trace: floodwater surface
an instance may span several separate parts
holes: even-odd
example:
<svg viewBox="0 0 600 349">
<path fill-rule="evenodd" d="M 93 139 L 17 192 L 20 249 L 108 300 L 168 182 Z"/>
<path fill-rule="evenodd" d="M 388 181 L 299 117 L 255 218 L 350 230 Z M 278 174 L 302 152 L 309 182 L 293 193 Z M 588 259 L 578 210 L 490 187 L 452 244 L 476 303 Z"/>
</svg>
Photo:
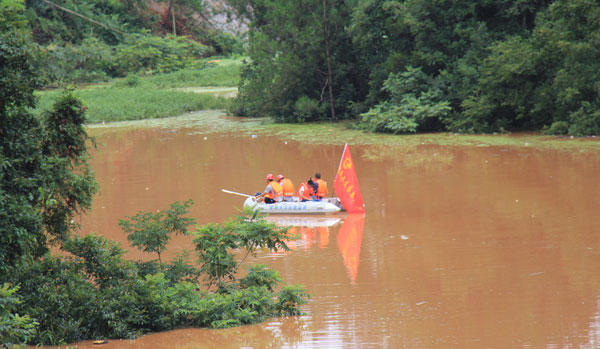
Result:
<svg viewBox="0 0 600 349">
<path fill-rule="evenodd" d="M 285 282 L 304 285 L 312 297 L 303 308 L 305 315 L 223 330 L 185 329 L 147 335 L 135 340 L 109 340 L 107 344 L 94 347 L 91 342 L 77 343 L 78 348 L 195 348 L 284 347 L 317 348 L 363 347 L 407 348 L 591 348 L 600 346 L 600 203 L 600 152 L 511 146 L 369 145 L 350 145 L 367 211 L 364 215 L 342 213 L 325 216 L 269 218 L 281 224 L 292 225 L 301 238 L 291 244 L 292 251 L 285 253 L 262 253 L 255 259 L 278 270 Z M 201 129 L 167 129 L 155 128 L 123 129 L 90 129 L 99 145 L 92 162 L 101 189 L 90 212 L 81 218 L 82 234 L 97 233 L 120 242 L 129 251 L 126 258 L 143 259 L 156 258 L 130 247 L 117 221 L 142 211 L 165 209 L 174 201 L 194 200 L 190 213 L 200 224 L 219 223 L 238 213 L 245 197 L 223 193 L 221 189 L 250 194 L 264 190 L 266 173 L 283 174 L 298 185 L 319 170 L 331 189 L 344 144 L 304 144 L 279 137 L 236 133 L 206 133 Z M 171 258 L 187 249 L 194 258 L 191 237 L 174 237 L 162 259 Z"/>
</svg>

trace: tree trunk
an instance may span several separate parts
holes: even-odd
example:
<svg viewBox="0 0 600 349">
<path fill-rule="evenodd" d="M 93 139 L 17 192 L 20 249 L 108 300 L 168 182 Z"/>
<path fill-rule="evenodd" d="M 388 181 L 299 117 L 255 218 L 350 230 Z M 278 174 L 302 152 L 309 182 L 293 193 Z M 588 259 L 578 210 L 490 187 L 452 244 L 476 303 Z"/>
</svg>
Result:
<svg viewBox="0 0 600 349">
<path fill-rule="evenodd" d="M 325 50 L 328 69 L 328 76 L 327 81 L 329 93 L 330 101 L 330 110 L 331 116 L 333 121 L 337 121 L 334 105 L 334 97 L 332 84 L 333 82 L 333 75 L 332 70 L 330 49 L 329 38 L 329 30 L 327 20 L 327 13 L 326 0 L 322 0 L 323 14 L 322 22 L 323 26 L 323 30 L 325 45 Z"/>
<path fill-rule="evenodd" d="M 173 34 L 176 38 L 176 25 L 175 16 L 175 12 L 173 9 L 172 14 L 172 22 Z"/>
<path fill-rule="evenodd" d="M 163 25 L 166 27 L 169 20 L 169 17 L 171 17 L 173 35 L 176 36 L 176 35 L 175 12 L 173 6 L 173 0 L 170 0 L 169 3 L 168 9 L 164 19 Z"/>
</svg>

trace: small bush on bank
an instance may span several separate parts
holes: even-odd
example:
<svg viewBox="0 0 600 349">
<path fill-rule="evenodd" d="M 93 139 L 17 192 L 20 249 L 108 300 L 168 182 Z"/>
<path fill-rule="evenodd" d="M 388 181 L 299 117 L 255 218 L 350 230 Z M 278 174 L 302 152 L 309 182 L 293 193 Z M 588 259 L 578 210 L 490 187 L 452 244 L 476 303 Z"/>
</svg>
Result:
<svg viewBox="0 0 600 349">
<path fill-rule="evenodd" d="M 567 122 L 565 121 L 558 121 L 553 123 L 552 124 L 552 125 L 543 129 L 542 132 L 547 135 L 566 135 L 569 131 L 569 126 Z"/>
<path fill-rule="evenodd" d="M 294 111 L 293 116 L 297 122 L 305 122 L 316 121 L 323 117 L 327 108 L 327 105 L 321 103 L 317 100 L 311 99 L 307 96 L 303 96 L 298 99 L 294 105 Z"/>
</svg>

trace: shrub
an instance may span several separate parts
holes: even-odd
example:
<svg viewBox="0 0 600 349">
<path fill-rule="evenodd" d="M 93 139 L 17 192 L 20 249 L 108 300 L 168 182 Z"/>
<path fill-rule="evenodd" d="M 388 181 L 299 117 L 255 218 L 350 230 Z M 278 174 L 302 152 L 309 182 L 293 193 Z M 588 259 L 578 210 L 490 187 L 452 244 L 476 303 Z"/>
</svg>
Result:
<svg viewBox="0 0 600 349">
<path fill-rule="evenodd" d="M 438 89 L 430 87 L 431 81 L 421 70 L 409 67 L 405 73 L 391 74 L 384 84 L 384 90 L 388 92 L 390 96 L 389 100 L 381 103 L 362 115 L 361 128 L 375 132 L 396 133 L 413 133 L 419 131 L 438 131 L 445 121 L 451 110 L 448 102 L 441 99 L 442 92 Z"/>
<path fill-rule="evenodd" d="M 557 121 L 552 123 L 551 127 L 546 127 L 543 129 L 543 133 L 549 135 L 564 135 L 568 133 L 569 131 L 569 126 L 568 122 L 564 121 Z"/>
<path fill-rule="evenodd" d="M 571 124 L 569 128 L 569 133 L 572 135 L 581 136 L 600 135 L 600 106 L 587 102 L 582 102 L 582 106 L 576 111 L 570 114 L 570 118 Z"/>
<path fill-rule="evenodd" d="M 58 85 L 72 83 L 94 83 L 108 81 L 113 74 L 113 69 L 115 57 L 112 48 L 103 42 L 93 37 L 88 37 L 79 45 L 75 45 L 60 43 L 53 43 L 45 47 L 40 47 L 36 61 L 38 68 L 46 85 Z"/>
<path fill-rule="evenodd" d="M 191 65 L 205 54 L 206 50 L 206 46 L 184 37 L 161 37 L 139 34 L 129 35 L 125 42 L 115 47 L 115 61 L 119 63 L 114 68 L 117 75 L 123 76 L 133 72 L 134 73 L 140 72 L 147 74 L 170 72 L 185 68 Z"/>
<path fill-rule="evenodd" d="M 18 305 L 22 303 L 20 298 L 17 293 L 19 286 L 13 287 L 5 282 L 0 289 L 0 342 L 6 347 L 10 347 L 14 344 L 18 344 L 27 343 L 34 334 L 38 323 L 32 319 L 27 315 L 22 316 L 15 312 Z"/>
<path fill-rule="evenodd" d="M 295 102 L 294 107 L 294 117 L 296 122 L 306 122 L 315 121 L 323 118 L 325 111 L 327 107 L 325 104 L 322 104 L 318 101 L 310 98 L 306 96 L 302 96 Z"/>
<path fill-rule="evenodd" d="M 138 74 L 129 74 L 123 79 L 118 81 L 113 84 L 114 87 L 135 87 L 140 85 L 141 84 L 141 80 Z"/>
</svg>

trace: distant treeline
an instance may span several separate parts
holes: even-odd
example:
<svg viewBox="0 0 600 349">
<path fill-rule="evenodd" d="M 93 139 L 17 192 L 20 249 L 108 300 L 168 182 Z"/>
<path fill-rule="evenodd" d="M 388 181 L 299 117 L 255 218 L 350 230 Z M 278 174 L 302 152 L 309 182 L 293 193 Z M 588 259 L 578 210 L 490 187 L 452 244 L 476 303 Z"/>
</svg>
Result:
<svg viewBox="0 0 600 349">
<path fill-rule="evenodd" d="M 250 19 L 248 59 L 239 88 L 239 96 L 232 111 L 241 116 L 269 116 L 280 122 L 302 122 L 324 120 L 358 119 L 357 127 L 376 132 L 399 133 L 440 131 L 489 133 L 521 130 L 542 131 L 552 134 L 591 135 L 600 134 L 600 6 L 597 0 L 308 0 L 253 1 L 229 0 L 236 10 Z"/>
</svg>

